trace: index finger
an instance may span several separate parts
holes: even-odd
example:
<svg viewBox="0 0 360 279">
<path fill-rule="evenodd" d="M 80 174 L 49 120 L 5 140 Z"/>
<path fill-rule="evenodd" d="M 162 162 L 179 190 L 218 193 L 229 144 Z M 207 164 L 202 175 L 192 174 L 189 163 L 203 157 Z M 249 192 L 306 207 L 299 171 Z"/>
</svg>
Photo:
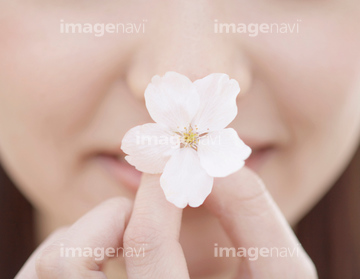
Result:
<svg viewBox="0 0 360 279">
<path fill-rule="evenodd" d="M 244 249 L 248 252 L 250 248 L 264 249 L 279 248 L 277 249 L 285 248 L 289 251 L 296 251 L 295 255 L 298 259 L 289 259 L 289 261 L 308 265 L 309 269 L 313 269 L 312 262 L 302 248 L 299 242 L 287 221 L 268 191 L 260 178 L 245 166 L 242 170 L 226 178 L 216 179 L 213 190 L 205 202 L 205 205 L 214 215 L 218 217 L 225 230 L 231 239 L 235 249 Z M 252 266 L 256 266 L 258 271 L 263 270 L 269 272 L 274 267 L 275 259 L 268 259 L 269 258 L 259 258 L 256 262 L 252 262 Z M 283 259 L 280 263 L 284 264 Z"/>
<path fill-rule="evenodd" d="M 132 202 L 122 197 L 117 197 L 106 201 L 93 209 L 82 217 L 75 223 L 65 231 L 51 238 L 45 243 L 45 247 L 40 247 L 40 251 L 36 251 L 17 278 L 49 278 L 53 279 L 58 278 L 107 278 L 101 269 L 103 263 L 110 257 L 116 256 L 117 251 L 116 249 L 122 246 L 123 234 L 131 212 Z"/>
<path fill-rule="evenodd" d="M 127 273 L 129 279 L 136 278 L 174 278 L 184 279 L 189 277 L 186 263 L 182 248 L 179 242 L 179 237 L 182 214 L 182 209 L 178 208 L 167 201 L 159 182 L 160 175 L 155 175 L 143 174 L 140 186 L 136 196 L 133 212 L 124 236 L 124 245 L 125 249 L 141 247 L 145 244 L 145 252 L 143 257 L 125 257 Z"/>
</svg>

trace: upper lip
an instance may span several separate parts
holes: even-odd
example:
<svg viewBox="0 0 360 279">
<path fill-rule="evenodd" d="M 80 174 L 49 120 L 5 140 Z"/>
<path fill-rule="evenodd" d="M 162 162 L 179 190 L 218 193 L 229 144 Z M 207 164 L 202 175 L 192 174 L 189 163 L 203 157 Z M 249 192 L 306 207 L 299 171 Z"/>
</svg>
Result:
<svg viewBox="0 0 360 279">
<path fill-rule="evenodd" d="M 95 153 L 95 155 L 99 155 L 112 157 L 120 159 L 122 159 L 128 154 L 126 154 L 122 151 L 120 147 L 121 145 L 119 144 L 112 147 L 107 147 L 96 149 L 99 151 Z"/>
<path fill-rule="evenodd" d="M 251 148 L 253 152 L 268 149 L 273 147 L 276 145 L 274 141 L 270 140 L 261 140 L 247 136 L 242 136 L 240 133 L 239 135 L 243 142 Z"/>
</svg>

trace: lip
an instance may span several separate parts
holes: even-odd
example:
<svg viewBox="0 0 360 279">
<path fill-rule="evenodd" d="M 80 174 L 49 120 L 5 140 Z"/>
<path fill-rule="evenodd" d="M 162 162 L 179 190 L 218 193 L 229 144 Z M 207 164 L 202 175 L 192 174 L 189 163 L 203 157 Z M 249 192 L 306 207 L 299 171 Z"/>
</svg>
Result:
<svg viewBox="0 0 360 279">
<path fill-rule="evenodd" d="M 249 167 L 251 169 L 256 172 L 258 172 L 267 160 L 271 154 L 273 154 L 275 148 L 271 146 L 266 146 L 268 147 L 256 148 L 258 149 L 253 149 L 252 153 L 249 158 L 245 161 L 245 166 Z"/>
<path fill-rule="evenodd" d="M 109 171 L 112 176 L 120 183 L 126 187 L 131 191 L 135 193 L 140 183 L 142 173 L 136 169 L 124 160 L 124 156 L 120 155 L 113 155 L 104 153 L 106 154 L 100 154 L 96 155 L 96 159 L 105 169 Z"/>
<path fill-rule="evenodd" d="M 124 158 L 126 155 L 119 148 L 115 148 L 106 151 L 95 155 L 95 159 L 122 185 L 131 191 L 135 193 L 140 185 L 141 177 L 142 173 L 133 166 L 128 163 Z M 256 172 L 258 172 L 276 148 L 271 144 L 266 144 L 257 142 L 253 142 L 250 144 L 245 141 L 252 149 L 252 153 L 249 158 L 245 162 L 245 166 L 251 169 Z"/>
</svg>

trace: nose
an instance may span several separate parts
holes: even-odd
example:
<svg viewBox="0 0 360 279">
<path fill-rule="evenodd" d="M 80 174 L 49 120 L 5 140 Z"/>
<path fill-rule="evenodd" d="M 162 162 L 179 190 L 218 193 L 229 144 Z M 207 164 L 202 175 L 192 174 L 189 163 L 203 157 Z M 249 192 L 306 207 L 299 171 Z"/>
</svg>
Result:
<svg viewBox="0 0 360 279">
<path fill-rule="evenodd" d="M 134 96 L 142 101 L 146 87 L 154 75 L 158 75 L 162 76 L 166 71 L 175 71 L 187 76 L 193 81 L 203 77 L 211 73 L 225 73 L 239 82 L 242 94 L 246 93 L 251 84 L 251 77 L 249 64 L 244 50 L 241 46 L 241 42 L 238 37 L 235 37 L 231 34 L 220 34 L 214 32 L 214 21 L 212 8 L 208 0 L 205 5 L 204 1 L 168 1 L 172 3 L 162 8 L 161 15 L 153 24 L 147 26 L 146 36 L 133 54 L 126 76 L 128 86 Z"/>
</svg>

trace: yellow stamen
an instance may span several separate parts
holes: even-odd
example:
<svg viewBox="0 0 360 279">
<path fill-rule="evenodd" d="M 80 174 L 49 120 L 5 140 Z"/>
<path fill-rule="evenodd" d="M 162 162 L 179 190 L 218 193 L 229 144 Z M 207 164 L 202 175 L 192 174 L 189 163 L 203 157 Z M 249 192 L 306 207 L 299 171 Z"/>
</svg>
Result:
<svg viewBox="0 0 360 279">
<path fill-rule="evenodd" d="M 194 149 L 195 150 L 197 150 L 197 146 L 201 137 L 205 136 L 208 133 L 204 133 L 200 135 L 196 130 L 195 132 L 191 126 L 187 127 L 189 128 L 184 127 L 185 132 L 177 132 L 176 135 L 177 133 L 180 137 L 180 146 L 181 148 L 186 147 L 190 147 Z M 195 129 L 198 130 L 198 128 Z"/>
</svg>

